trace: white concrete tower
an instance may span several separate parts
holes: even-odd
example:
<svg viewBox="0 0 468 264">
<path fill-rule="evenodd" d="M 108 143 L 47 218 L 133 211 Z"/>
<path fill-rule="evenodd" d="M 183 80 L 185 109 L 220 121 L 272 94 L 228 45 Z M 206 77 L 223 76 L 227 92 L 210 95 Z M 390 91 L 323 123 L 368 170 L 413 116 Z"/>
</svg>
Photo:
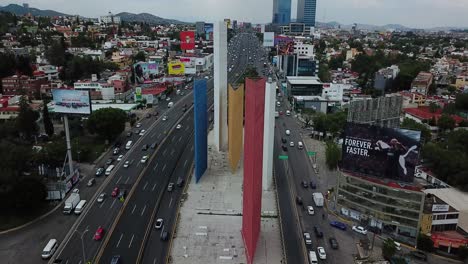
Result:
<svg viewBox="0 0 468 264">
<path fill-rule="evenodd" d="M 223 21 L 214 22 L 214 124 L 215 144 L 218 151 L 226 151 L 228 143 L 227 113 L 227 24 Z"/>
<path fill-rule="evenodd" d="M 272 186 L 273 156 L 274 137 L 275 113 L 275 104 L 276 82 L 274 82 L 269 78 L 265 86 L 265 98 L 264 121 L 264 134 L 263 151 L 262 190 L 270 190 Z"/>
</svg>

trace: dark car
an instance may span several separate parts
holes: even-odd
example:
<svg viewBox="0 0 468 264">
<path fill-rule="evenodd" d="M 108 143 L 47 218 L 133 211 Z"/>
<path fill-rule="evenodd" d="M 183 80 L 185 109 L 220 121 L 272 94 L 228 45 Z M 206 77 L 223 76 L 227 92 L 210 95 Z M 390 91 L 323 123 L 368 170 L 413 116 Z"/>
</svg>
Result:
<svg viewBox="0 0 468 264">
<path fill-rule="evenodd" d="M 115 155 L 119 154 L 120 150 L 120 149 L 121 148 L 117 147 L 115 149 L 114 147 L 113 154 L 114 155 Z"/>
<path fill-rule="evenodd" d="M 152 149 L 156 149 L 158 145 L 157 143 L 153 143 L 150 147 Z"/>
<path fill-rule="evenodd" d="M 114 159 L 113 158 L 110 158 L 106 161 L 106 165 L 111 165 L 113 163 Z"/>
<path fill-rule="evenodd" d="M 317 188 L 316 184 L 312 181 L 310 181 L 310 186 L 312 189 L 316 189 Z"/>
<path fill-rule="evenodd" d="M 413 257 L 417 259 L 424 260 L 426 261 L 427 260 L 427 256 L 424 252 L 417 250 L 419 251 L 412 251 L 411 250 L 410 255 Z"/>
<path fill-rule="evenodd" d="M 305 188 L 308 188 L 308 182 L 306 181 L 302 181 L 301 185 Z"/>
<path fill-rule="evenodd" d="M 122 198 L 121 197 L 125 198 L 127 193 L 127 190 L 123 189 L 121 189 L 119 193 L 118 198 Z"/>
<path fill-rule="evenodd" d="M 332 226 L 342 230 L 346 230 L 346 225 L 344 223 L 337 221 L 331 221 L 330 224 Z"/>
<path fill-rule="evenodd" d="M 160 239 L 163 241 L 167 241 L 168 239 L 168 233 L 167 231 L 163 231 L 162 233 L 161 231 Z"/>
<path fill-rule="evenodd" d="M 131 137 L 132 135 L 132 131 L 128 131 L 130 132 L 127 132 L 127 137 Z"/>
<path fill-rule="evenodd" d="M 120 255 L 114 255 L 111 260 L 111 264 L 119 264 L 120 262 Z"/>
<path fill-rule="evenodd" d="M 337 240 L 333 237 L 330 237 L 329 240 L 331 248 L 336 249 L 340 248 L 339 247 Z"/>
<path fill-rule="evenodd" d="M 177 181 L 177 186 L 179 187 L 183 187 L 184 181 L 184 179 L 179 177 Z"/>
<path fill-rule="evenodd" d="M 314 227 L 314 232 L 316 236 L 316 237 L 321 238 L 323 237 L 323 233 L 319 227 L 315 226 Z"/>
<path fill-rule="evenodd" d="M 285 138 L 281 138 L 282 143 L 287 143 L 287 140 Z"/>
<path fill-rule="evenodd" d="M 173 184 L 172 182 L 168 184 L 167 190 L 168 192 L 172 192 L 174 184 L 174 182 Z"/>
<path fill-rule="evenodd" d="M 288 150 L 286 146 L 282 145 L 282 150 L 286 152 Z"/>
<path fill-rule="evenodd" d="M 95 175 L 97 176 L 101 176 L 104 172 L 105 171 L 103 167 L 99 167 L 96 171 Z"/>
<path fill-rule="evenodd" d="M 148 149 L 148 145 L 147 144 L 143 145 L 142 150 L 142 151 L 146 151 Z"/>
<path fill-rule="evenodd" d="M 300 196 L 296 196 L 296 203 L 300 205 L 304 204 L 303 203 L 302 198 Z"/>
</svg>

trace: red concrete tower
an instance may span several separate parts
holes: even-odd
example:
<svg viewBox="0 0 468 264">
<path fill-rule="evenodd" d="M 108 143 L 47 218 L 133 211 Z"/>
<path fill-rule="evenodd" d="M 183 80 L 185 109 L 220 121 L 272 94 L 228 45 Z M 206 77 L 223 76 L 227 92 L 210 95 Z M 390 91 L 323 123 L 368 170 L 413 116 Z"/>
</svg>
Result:
<svg viewBox="0 0 468 264">
<path fill-rule="evenodd" d="M 246 79 L 245 94 L 245 108 L 244 149 L 244 170 L 243 193 L 243 211 L 242 234 L 246 250 L 247 262 L 251 264 L 254 258 L 257 243 L 260 231 L 261 219 L 262 174 L 264 122 L 265 86 L 266 80 L 263 78 L 257 78 L 255 79 Z"/>
</svg>

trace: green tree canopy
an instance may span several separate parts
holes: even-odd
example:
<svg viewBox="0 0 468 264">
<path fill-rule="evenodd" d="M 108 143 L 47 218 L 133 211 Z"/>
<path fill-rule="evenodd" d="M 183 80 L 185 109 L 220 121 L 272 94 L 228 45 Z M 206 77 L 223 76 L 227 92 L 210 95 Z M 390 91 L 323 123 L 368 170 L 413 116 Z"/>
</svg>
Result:
<svg viewBox="0 0 468 264">
<path fill-rule="evenodd" d="M 432 240 L 431 237 L 424 234 L 420 233 L 417 238 L 417 248 L 424 251 L 431 252 L 434 250 L 433 245 L 434 245 Z"/>
<path fill-rule="evenodd" d="M 47 105 L 47 100 L 43 100 L 43 120 L 44 128 L 46 133 L 50 138 L 54 133 L 54 127 L 49 115 L 49 113 Z"/>
<path fill-rule="evenodd" d="M 450 116 L 446 114 L 442 114 L 442 116 L 437 120 L 437 124 L 440 129 L 445 130 L 453 130 L 455 127 L 456 123 L 454 119 Z"/>
<path fill-rule="evenodd" d="M 18 130 L 22 135 L 25 139 L 29 139 L 38 132 L 38 127 L 35 121 L 39 118 L 39 114 L 31 109 L 27 100 L 26 96 L 22 96 L 19 103 L 20 107 L 20 110 L 18 115 L 16 119 L 16 126 Z"/>
<path fill-rule="evenodd" d="M 146 61 L 146 56 L 144 52 L 143 51 L 139 51 L 136 55 L 133 56 L 134 61 L 142 61 L 142 62 Z"/>
<path fill-rule="evenodd" d="M 384 242 L 382 248 L 382 256 L 387 260 L 389 260 L 395 255 L 396 251 L 396 246 L 393 239 L 389 238 L 387 238 Z"/>
<path fill-rule="evenodd" d="M 91 133 L 95 133 L 104 139 L 111 140 L 115 139 L 118 135 L 124 131 L 127 118 L 127 114 L 123 110 L 111 108 L 105 108 L 93 112 L 89 117 L 87 125 L 88 128 Z"/>
<path fill-rule="evenodd" d="M 332 141 L 327 141 L 326 144 L 326 163 L 329 169 L 332 170 L 336 170 L 341 159 L 341 150 L 337 144 Z"/>
</svg>

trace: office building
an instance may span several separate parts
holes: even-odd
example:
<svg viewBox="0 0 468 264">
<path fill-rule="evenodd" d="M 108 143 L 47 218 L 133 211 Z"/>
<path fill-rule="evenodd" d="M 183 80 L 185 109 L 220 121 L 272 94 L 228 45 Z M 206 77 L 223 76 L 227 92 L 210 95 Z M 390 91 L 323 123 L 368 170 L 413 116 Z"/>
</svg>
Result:
<svg viewBox="0 0 468 264">
<path fill-rule="evenodd" d="M 432 73 L 426 72 L 419 72 L 419 73 L 416 77 L 411 84 L 411 92 L 421 93 L 419 94 L 427 95 L 429 88 L 431 85 L 433 81 L 433 77 Z"/>
<path fill-rule="evenodd" d="M 316 7 L 317 1 L 315 0 L 298 0 L 297 13 L 297 22 L 299 22 L 303 23 L 308 27 L 315 27 L 316 11 Z"/>
<path fill-rule="evenodd" d="M 273 3 L 273 21 L 272 19 L 273 24 L 282 24 L 282 25 L 290 23 L 291 19 L 291 0 L 274 0 Z"/>
<path fill-rule="evenodd" d="M 101 16 L 100 18 L 100 22 L 106 24 L 120 24 L 121 22 L 121 18 L 118 16 L 113 15 L 110 11 L 107 16 Z"/>
<path fill-rule="evenodd" d="M 375 73 L 374 84 L 374 88 L 383 92 L 392 88 L 392 85 L 393 81 L 396 77 L 400 71 L 398 66 L 397 65 L 393 65 L 390 67 L 384 68 Z"/>
<path fill-rule="evenodd" d="M 205 34 L 205 22 L 196 22 L 196 36 L 199 37 L 204 36 Z"/>
<path fill-rule="evenodd" d="M 350 122 L 362 124 L 376 125 L 378 126 L 385 127 L 398 128 L 400 123 L 400 116 L 402 108 L 403 98 L 400 96 L 390 96 L 388 97 L 381 97 L 373 99 L 363 100 L 354 100 L 350 102 L 348 113 L 347 121 Z"/>
</svg>

